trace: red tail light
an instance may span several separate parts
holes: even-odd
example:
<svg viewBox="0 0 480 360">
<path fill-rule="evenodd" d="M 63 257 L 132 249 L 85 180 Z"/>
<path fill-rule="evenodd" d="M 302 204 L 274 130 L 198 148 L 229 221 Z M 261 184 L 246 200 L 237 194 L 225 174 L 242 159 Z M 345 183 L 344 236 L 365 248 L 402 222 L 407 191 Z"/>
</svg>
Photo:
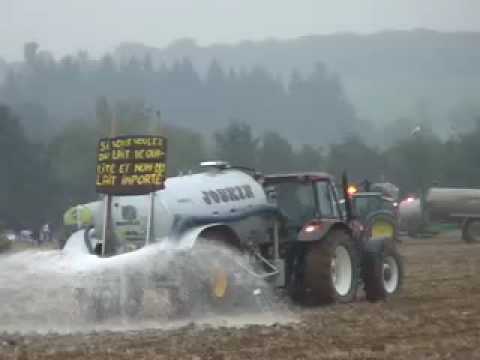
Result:
<svg viewBox="0 0 480 360">
<path fill-rule="evenodd" d="M 324 226 L 322 222 L 318 221 L 312 221 L 307 223 L 306 223 L 302 229 L 302 232 L 308 233 L 312 233 L 314 232 L 323 230 Z"/>
<path fill-rule="evenodd" d="M 325 225 L 322 222 L 318 220 L 313 220 L 308 222 L 302 227 L 302 228 L 298 236 L 298 240 L 303 241 L 311 241 L 319 239 L 322 236 L 326 229 Z"/>
</svg>

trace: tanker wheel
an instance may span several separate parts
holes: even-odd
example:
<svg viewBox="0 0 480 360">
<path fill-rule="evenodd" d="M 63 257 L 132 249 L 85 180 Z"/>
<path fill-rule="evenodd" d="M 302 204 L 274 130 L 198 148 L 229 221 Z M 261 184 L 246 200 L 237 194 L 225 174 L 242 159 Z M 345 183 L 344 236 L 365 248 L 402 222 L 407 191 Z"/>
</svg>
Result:
<svg viewBox="0 0 480 360">
<path fill-rule="evenodd" d="M 340 231 L 332 231 L 323 241 L 313 244 L 308 248 L 305 260 L 303 279 L 303 302 L 310 305 L 325 304 L 337 302 L 344 303 L 352 301 L 356 295 L 359 277 L 359 256 L 353 240 L 346 232 Z"/>
<path fill-rule="evenodd" d="M 207 309 L 217 313 L 229 313 L 233 311 L 241 296 L 238 283 L 232 269 L 233 262 L 231 256 L 237 256 L 239 252 L 238 248 L 230 245 L 231 243 L 229 236 L 234 236 L 222 231 L 210 230 L 202 235 L 194 249 L 190 265 L 184 276 L 187 289 L 180 289 L 180 292 L 185 299 L 188 310 L 184 305 L 180 306 L 192 314 L 200 311 L 204 313 Z"/>
<path fill-rule="evenodd" d="M 473 219 L 468 219 L 465 223 L 462 228 L 462 239 L 468 243 L 475 243 L 480 242 L 480 218 L 475 218 Z"/>
<path fill-rule="evenodd" d="M 375 253 L 368 253 L 365 255 L 362 272 L 363 281 L 367 300 L 372 302 L 384 300 L 398 292 L 400 290 L 403 280 L 403 262 L 401 257 L 396 248 L 395 244 L 390 240 L 386 240 L 382 251 Z"/>
<path fill-rule="evenodd" d="M 233 256 L 238 256 L 237 250 L 233 248 L 221 248 L 217 250 L 213 249 L 211 261 L 208 265 L 206 273 L 207 277 L 204 286 L 206 290 L 207 298 L 210 306 L 214 312 L 226 313 L 230 313 L 234 311 L 236 306 L 243 296 L 241 287 L 235 275 L 232 266 L 234 263 L 231 258 Z M 223 243 L 215 244 L 216 245 L 223 246 Z"/>
</svg>

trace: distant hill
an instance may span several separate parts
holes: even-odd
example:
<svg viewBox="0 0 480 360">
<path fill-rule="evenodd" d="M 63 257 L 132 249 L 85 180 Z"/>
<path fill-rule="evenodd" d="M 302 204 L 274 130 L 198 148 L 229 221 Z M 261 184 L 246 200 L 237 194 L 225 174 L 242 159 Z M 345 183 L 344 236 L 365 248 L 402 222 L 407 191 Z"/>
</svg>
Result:
<svg viewBox="0 0 480 360">
<path fill-rule="evenodd" d="M 449 112 L 459 103 L 480 101 L 480 33 L 445 33 L 426 30 L 409 31 L 389 31 L 366 35 L 349 34 L 315 35 L 288 40 L 269 40 L 257 42 L 247 41 L 232 45 L 198 46 L 192 39 L 185 39 L 174 42 L 171 46 L 162 49 L 149 47 L 141 44 L 126 43 L 118 46 L 114 53 L 116 58 L 125 62 L 133 56 L 140 59 L 149 54 L 154 62 L 170 64 L 184 57 L 190 58 L 197 69 L 203 72 L 213 59 L 217 59 L 224 66 L 238 69 L 261 65 L 286 80 L 294 68 L 303 73 L 309 72 L 317 61 L 324 62 L 329 70 L 338 73 L 350 99 L 353 103 L 360 118 L 371 120 L 378 124 L 392 121 L 400 117 L 412 117 L 421 120 L 431 120 L 441 132 L 445 127 Z"/>
</svg>

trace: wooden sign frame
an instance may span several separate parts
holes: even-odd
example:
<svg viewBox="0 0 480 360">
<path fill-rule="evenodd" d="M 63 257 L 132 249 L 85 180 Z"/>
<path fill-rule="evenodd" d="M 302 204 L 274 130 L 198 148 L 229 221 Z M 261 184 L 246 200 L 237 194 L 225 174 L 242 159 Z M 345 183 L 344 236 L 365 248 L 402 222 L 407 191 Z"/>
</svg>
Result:
<svg viewBox="0 0 480 360">
<path fill-rule="evenodd" d="M 96 182 L 96 192 L 110 195 L 144 195 L 164 188 L 166 177 L 167 140 L 164 136 L 146 135 L 131 135 L 99 139 L 97 153 Z"/>
</svg>

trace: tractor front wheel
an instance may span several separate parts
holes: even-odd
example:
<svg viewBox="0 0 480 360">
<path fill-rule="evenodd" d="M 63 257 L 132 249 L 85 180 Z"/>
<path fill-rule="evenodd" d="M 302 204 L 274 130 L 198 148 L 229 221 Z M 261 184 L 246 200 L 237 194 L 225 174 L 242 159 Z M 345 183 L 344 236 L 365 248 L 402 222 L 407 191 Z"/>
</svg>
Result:
<svg viewBox="0 0 480 360">
<path fill-rule="evenodd" d="M 362 272 L 365 291 L 367 300 L 374 302 L 375 301 L 384 300 L 398 292 L 401 287 L 403 279 L 403 261 L 395 245 L 392 240 L 386 240 L 382 251 L 366 254 L 364 260 Z"/>
</svg>

